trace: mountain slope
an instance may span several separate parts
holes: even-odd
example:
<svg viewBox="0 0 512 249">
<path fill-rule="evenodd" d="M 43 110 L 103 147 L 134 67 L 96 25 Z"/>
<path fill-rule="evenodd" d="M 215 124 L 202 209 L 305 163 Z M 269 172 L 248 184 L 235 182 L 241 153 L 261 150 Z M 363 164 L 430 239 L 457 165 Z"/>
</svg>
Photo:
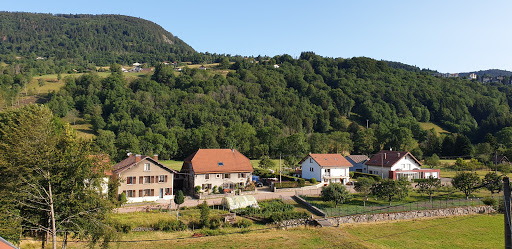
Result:
<svg viewBox="0 0 512 249">
<path fill-rule="evenodd" d="M 84 61 L 100 65 L 108 65 L 115 62 L 121 63 L 140 62 L 151 62 L 177 60 L 184 56 L 194 54 L 194 50 L 187 44 L 155 23 L 138 18 L 119 15 L 62 15 L 0 12 L 0 53 L 4 60 L 15 57 L 35 59 L 38 57 L 49 58 L 57 60 L 64 59 L 71 59 L 78 62 Z"/>
</svg>

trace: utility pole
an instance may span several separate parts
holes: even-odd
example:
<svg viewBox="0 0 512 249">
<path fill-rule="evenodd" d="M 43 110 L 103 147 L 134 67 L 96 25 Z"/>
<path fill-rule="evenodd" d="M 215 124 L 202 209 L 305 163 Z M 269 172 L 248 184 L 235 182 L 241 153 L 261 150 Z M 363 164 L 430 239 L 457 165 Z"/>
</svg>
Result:
<svg viewBox="0 0 512 249">
<path fill-rule="evenodd" d="M 279 172 L 279 181 L 281 185 L 281 171 L 282 173 L 281 164 L 281 154 L 280 152 L 280 156 L 279 167 L 280 167 Z"/>
<path fill-rule="evenodd" d="M 510 199 L 511 195 L 509 178 L 504 176 L 503 180 L 504 188 L 504 201 L 505 213 L 504 217 L 505 241 L 505 248 L 510 249 L 512 249 L 512 241 L 511 220 L 511 209 L 510 205 L 511 205 Z"/>
</svg>

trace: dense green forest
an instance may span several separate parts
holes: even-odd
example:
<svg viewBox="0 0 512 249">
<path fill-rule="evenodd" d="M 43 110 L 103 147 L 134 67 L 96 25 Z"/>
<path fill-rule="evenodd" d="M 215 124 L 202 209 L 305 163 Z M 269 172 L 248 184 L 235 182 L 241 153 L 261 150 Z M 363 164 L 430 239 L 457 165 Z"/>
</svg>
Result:
<svg viewBox="0 0 512 249">
<path fill-rule="evenodd" d="M 57 15 L 14 12 L 0 12 L 0 60 L 12 64 L 22 61 L 29 66 L 38 68 L 46 63 L 48 68 L 54 66 L 63 67 L 67 64 L 84 65 L 91 64 L 99 66 L 107 66 L 113 63 L 131 64 L 135 62 L 150 63 L 179 60 L 184 61 L 201 57 L 190 46 L 155 23 L 138 18 L 119 15 Z"/>
<path fill-rule="evenodd" d="M 116 160 L 122 159 L 127 151 L 135 153 L 157 153 L 163 158 L 184 158 L 198 148 L 236 148 L 251 158 L 277 157 L 282 153 L 291 164 L 308 152 L 338 152 L 357 154 L 371 154 L 381 149 L 410 150 L 420 158 L 434 154 L 445 156 L 464 156 L 492 153 L 502 144 L 504 148 L 512 148 L 512 133 L 507 130 L 512 124 L 510 106 L 512 99 L 512 87 L 501 83 L 483 84 L 459 78 L 439 78 L 431 76 L 433 71 L 397 62 L 379 61 L 363 57 L 347 59 L 322 57 L 310 52 L 303 52 L 298 59 L 287 55 L 268 57 L 250 57 L 197 53 L 185 43 L 154 23 L 137 18 L 117 15 L 61 15 L 1 12 L 0 20 L 0 92 L 7 104 L 18 96 L 35 75 L 59 73 L 91 72 L 78 78 L 68 77 L 62 90 L 51 94 L 46 98 L 47 104 L 56 115 L 63 117 L 70 111 L 78 114 L 93 125 L 97 145 Z M 156 66 L 155 73 L 135 80 L 124 79 L 118 64 L 130 64 L 136 61 Z M 197 63 L 219 63 L 218 69 L 230 71 L 227 76 L 216 71 L 185 68 L 177 73 L 172 66 L 163 66 L 160 62 L 173 60 Z M 453 133 L 440 136 L 434 131 L 423 131 L 419 122 L 432 122 Z M 108 66 L 116 62 L 109 77 L 103 78 L 94 73 L 96 66 Z"/>
<path fill-rule="evenodd" d="M 498 137 L 498 142 L 492 135 L 512 124 L 510 109 L 512 87 L 500 84 L 489 85 L 456 78 L 436 78 L 425 72 L 414 72 L 391 68 L 384 62 L 362 57 L 347 59 L 322 57 L 306 51 L 296 60 L 286 54 L 258 62 L 251 59 L 242 59 L 231 65 L 232 71 L 225 77 L 210 70 L 186 69 L 177 75 L 171 66 L 159 65 L 153 74 L 128 83 L 115 66 L 112 75 L 103 79 L 92 73 L 76 79 L 68 78 L 64 89 L 52 95 L 48 104 L 57 115 L 63 116 L 75 107 L 84 118 L 89 119 L 98 135 L 96 140 L 98 145 L 117 160 L 123 158 L 126 152 L 157 153 L 163 158 L 184 158 L 198 148 L 236 148 L 251 158 L 276 157 L 283 153 L 291 164 L 308 152 L 346 152 L 354 154 L 371 154 L 381 149 L 410 150 L 420 158 L 434 154 L 449 156 L 468 156 L 475 153 L 491 153 L 498 143 L 506 143 L 508 138 Z M 456 134 L 439 137 L 436 132 L 422 130 L 418 122 L 434 122 Z M 487 144 L 473 147 L 471 142 Z"/>
</svg>

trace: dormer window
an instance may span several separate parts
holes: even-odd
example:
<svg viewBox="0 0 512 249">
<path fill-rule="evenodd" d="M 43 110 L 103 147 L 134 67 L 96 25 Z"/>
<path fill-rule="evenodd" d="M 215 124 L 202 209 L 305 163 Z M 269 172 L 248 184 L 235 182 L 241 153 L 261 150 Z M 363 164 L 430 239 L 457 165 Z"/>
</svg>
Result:
<svg viewBox="0 0 512 249">
<path fill-rule="evenodd" d="M 224 166 L 224 163 L 222 162 L 218 162 L 218 166 Z"/>
<path fill-rule="evenodd" d="M 144 166 L 144 171 L 150 171 L 150 164 L 149 163 L 145 163 Z"/>
</svg>

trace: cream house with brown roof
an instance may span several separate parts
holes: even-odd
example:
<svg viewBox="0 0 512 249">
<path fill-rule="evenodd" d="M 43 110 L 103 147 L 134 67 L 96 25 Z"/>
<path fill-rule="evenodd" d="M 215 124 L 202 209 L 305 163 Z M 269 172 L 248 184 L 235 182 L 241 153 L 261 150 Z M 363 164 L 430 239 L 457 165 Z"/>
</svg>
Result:
<svg viewBox="0 0 512 249">
<path fill-rule="evenodd" d="M 176 171 L 170 169 L 158 162 L 158 156 L 151 157 L 142 155 L 136 155 L 130 154 L 128 157 L 114 166 L 113 173 L 114 177 L 121 179 L 121 183 L 118 189 L 118 194 L 126 193 L 125 194 L 129 203 L 134 202 L 165 200 L 170 200 L 174 198 L 173 189 L 174 175 Z"/>
<path fill-rule="evenodd" d="M 302 178 L 309 179 L 315 178 L 318 181 L 324 183 L 341 183 L 346 184 L 350 179 L 349 168 L 353 165 L 345 159 L 342 155 L 338 154 L 310 154 L 303 159 L 299 163 L 302 167 Z"/>
<path fill-rule="evenodd" d="M 186 192 L 193 193 L 195 186 L 200 186 L 202 190 L 206 192 L 211 191 L 215 186 L 231 190 L 245 187 L 251 181 L 253 169 L 249 159 L 235 149 L 200 149 L 185 159 L 179 175 L 184 175 L 184 187 Z"/>
</svg>

